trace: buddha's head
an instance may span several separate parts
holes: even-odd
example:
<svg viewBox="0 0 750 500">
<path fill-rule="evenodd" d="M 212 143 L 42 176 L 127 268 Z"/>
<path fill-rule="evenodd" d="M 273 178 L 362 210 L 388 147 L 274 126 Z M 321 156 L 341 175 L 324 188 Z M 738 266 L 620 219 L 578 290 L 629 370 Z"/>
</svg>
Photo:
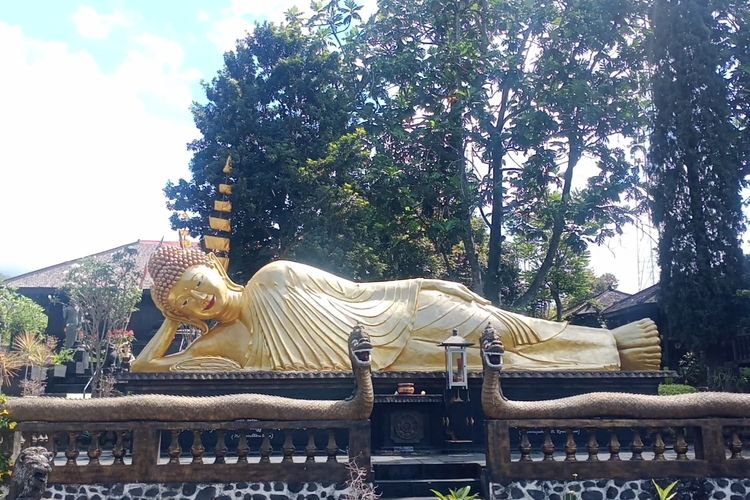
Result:
<svg viewBox="0 0 750 500">
<path fill-rule="evenodd" d="M 223 267 L 213 254 L 207 254 L 199 249 L 162 246 L 150 257 L 148 269 L 154 283 L 151 290 L 153 301 L 167 318 L 196 326 L 206 333 L 207 329 L 206 321 L 219 318 L 223 315 L 230 304 L 230 296 L 234 293 L 241 292 L 243 288 L 230 280 Z"/>
</svg>

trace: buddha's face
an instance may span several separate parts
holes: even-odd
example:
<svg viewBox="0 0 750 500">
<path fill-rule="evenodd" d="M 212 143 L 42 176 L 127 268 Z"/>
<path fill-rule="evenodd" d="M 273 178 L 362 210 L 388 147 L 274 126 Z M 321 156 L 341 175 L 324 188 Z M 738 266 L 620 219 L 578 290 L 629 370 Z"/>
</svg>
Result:
<svg viewBox="0 0 750 500">
<path fill-rule="evenodd" d="M 198 265 L 188 268 L 169 292 L 167 299 L 175 310 L 180 311 L 187 317 L 203 320 L 207 320 L 215 318 L 221 313 L 228 304 L 229 290 L 222 276 L 212 267 L 204 265 Z"/>
</svg>

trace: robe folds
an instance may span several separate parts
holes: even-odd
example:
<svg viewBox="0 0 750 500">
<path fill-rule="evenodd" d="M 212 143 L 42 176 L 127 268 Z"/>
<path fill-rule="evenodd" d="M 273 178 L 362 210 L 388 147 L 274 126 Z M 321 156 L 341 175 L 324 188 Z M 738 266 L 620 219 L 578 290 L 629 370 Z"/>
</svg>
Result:
<svg viewBox="0 0 750 500">
<path fill-rule="evenodd" d="M 253 340 L 245 369 L 292 371 L 330 371 L 351 369 L 347 344 L 350 331 L 359 322 L 371 338 L 373 346 L 372 365 L 375 371 L 432 371 L 445 369 L 445 352 L 438 344 L 450 336 L 454 328 L 474 346 L 469 349 L 469 368 L 480 369 L 479 336 L 489 322 L 501 334 L 506 344 L 506 362 L 509 369 L 525 369 L 618 370 L 620 362 L 614 338 L 607 330 L 574 326 L 527 317 L 505 311 L 488 304 L 480 297 L 459 296 L 434 286 L 435 280 L 414 279 L 367 283 L 356 283 L 307 265 L 285 261 L 276 261 L 261 268 L 246 285 L 243 300 L 248 306 L 245 324 L 249 324 Z"/>
</svg>

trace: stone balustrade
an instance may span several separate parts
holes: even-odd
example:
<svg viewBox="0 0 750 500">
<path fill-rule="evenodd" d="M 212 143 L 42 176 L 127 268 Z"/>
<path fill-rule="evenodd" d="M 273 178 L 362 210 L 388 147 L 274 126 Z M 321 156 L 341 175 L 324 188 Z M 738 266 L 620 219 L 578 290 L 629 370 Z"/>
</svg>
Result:
<svg viewBox="0 0 750 500">
<path fill-rule="evenodd" d="M 302 484 L 307 483 L 344 483 L 349 477 L 348 467 L 351 462 L 370 472 L 370 426 L 367 420 L 337 420 L 283 421 L 239 420 L 222 422 L 197 420 L 180 422 L 143 421 L 123 422 L 19 422 L 15 434 L 16 439 L 22 439 L 21 447 L 44 446 L 54 454 L 54 466 L 49 478 L 49 485 L 62 484 L 83 485 L 96 483 L 113 484 L 185 483 L 230 483 L 237 482 Z M 10 457 L 12 436 L 5 434 L 2 452 Z M 340 449 L 338 442 L 348 442 L 348 449 Z"/>
</svg>

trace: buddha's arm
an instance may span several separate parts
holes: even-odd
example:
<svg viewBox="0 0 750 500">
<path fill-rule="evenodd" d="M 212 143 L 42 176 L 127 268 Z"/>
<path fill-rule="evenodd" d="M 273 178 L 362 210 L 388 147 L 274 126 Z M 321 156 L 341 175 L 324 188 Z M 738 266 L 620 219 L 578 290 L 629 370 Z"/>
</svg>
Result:
<svg viewBox="0 0 750 500">
<path fill-rule="evenodd" d="M 180 322 L 170 319 L 165 319 L 162 325 L 138 356 L 131 366 L 131 371 L 138 372 L 165 371 L 176 361 L 173 359 L 165 360 L 165 355 L 174 339 Z"/>
<path fill-rule="evenodd" d="M 421 279 L 421 289 L 426 290 L 433 290 L 471 302 L 475 302 L 481 304 L 490 304 L 490 301 L 474 292 L 464 285 L 456 282 L 433 279 Z"/>
</svg>

